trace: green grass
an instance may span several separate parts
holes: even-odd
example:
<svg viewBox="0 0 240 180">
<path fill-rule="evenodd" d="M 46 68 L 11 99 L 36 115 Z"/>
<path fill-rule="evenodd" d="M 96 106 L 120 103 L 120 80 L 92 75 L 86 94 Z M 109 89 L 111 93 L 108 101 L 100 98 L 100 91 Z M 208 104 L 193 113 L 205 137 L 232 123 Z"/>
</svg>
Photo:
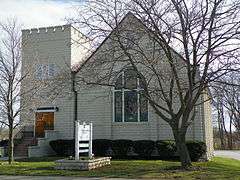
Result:
<svg viewBox="0 0 240 180">
<path fill-rule="evenodd" d="M 231 159 L 216 157 L 211 161 L 207 162 L 201 162 L 193 163 L 197 170 L 188 171 L 179 169 L 180 163 L 175 161 L 149 160 L 112 160 L 110 166 L 103 167 L 95 170 L 89 171 L 81 171 L 59 170 L 54 170 L 54 160 L 60 159 L 56 157 L 50 157 L 46 158 L 38 158 L 24 159 L 16 161 L 13 165 L 9 165 L 4 161 L 0 161 L 0 175 L 31 175 L 68 176 L 74 176 L 97 177 L 108 177 L 129 178 L 149 178 L 172 179 L 218 179 L 216 180 L 223 179 L 235 179 L 240 180 L 240 161 Z"/>
</svg>

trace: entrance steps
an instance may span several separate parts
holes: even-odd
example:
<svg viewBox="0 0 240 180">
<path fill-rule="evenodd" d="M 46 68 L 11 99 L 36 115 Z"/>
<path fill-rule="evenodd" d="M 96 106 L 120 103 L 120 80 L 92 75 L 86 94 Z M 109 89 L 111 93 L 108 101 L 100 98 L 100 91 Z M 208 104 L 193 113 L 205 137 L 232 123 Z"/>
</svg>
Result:
<svg viewBox="0 0 240 180">
<path fill-rule="evenodd" d="M 52 149 L 49 144 L 50 141 L 54 140 L 59 139 L 58 132 L 54 130 L 45 130 L 45 137 L 43 138 L 37 138 L 37 145 L 33 146 L 29 146 L 28 149 L 28 157 L 39 157 L 46 156 L 55 155 L 55 153 Z"/>
<path fill-rule="evenodd" d="M 29 146 L 33 146 L 37 144 L 37 139 L 33 137 L 22 137 L 22 139 L 21 139 L 19 144 L 15 145 L 14 150 L 14 156 L 25 157 L 29 156 L 28 155 L 28 148 Z"/>
</svg>

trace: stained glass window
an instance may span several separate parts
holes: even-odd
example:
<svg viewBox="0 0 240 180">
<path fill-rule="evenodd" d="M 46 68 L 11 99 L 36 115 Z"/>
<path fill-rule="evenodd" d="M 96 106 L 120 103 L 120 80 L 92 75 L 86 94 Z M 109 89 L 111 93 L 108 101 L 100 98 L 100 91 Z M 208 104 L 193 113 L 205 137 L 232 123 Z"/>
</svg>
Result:
<svg viewBox="0 0 240 180">
<path fill-rule="evenodd" d="M 122 122 L 122 93 L 121 91 L 117 91 L 113 94 L 115 94 L 114 99 L 115 97 L 115 121 L 118 122 Z"/>
<path fill-rule="evenodd" d="M 128 91 L 124 92 L 124 121 L 127 122 L 137 122 L 138 120 L 138 111 L 137 96 L 137 92 L 135 91 Z"/>
<path fill-rule="evenodd" d="M 124 77 L 124 88 L 129 89 L 136 89 L 137 87 L 137 76 L 135 72 L 136 71 L 130 70 L 126 71 L 125 70 Z"/>
<path fill-rule="evenodd" d="M 117 79 L 115 84 L 114 95 L 114 121 L 117 122 L 144 122 L 148 121 L 148 101 L 146 97 L 143 92 L 142 85 L 141 86 L 142 82 L 138 77 L 137 79 L 137 74 L 133 69 L 129 69 L 127 70 L 122 72 Z"/>
<path fill-rule="evenodd" d="M 140 103 L 140 120 L 141 122 L 148 121 L 148 101 L 143 92 L 140 92 L 140 99 L 139 97 Z"/>
<path fill-rule="evenodd" d="M 117 79 L 115 85 L 115 89 L 121 89 L 123 87 L 122 82 L 123 81 L 122 78 L 122 73 Z"/>
</svg>

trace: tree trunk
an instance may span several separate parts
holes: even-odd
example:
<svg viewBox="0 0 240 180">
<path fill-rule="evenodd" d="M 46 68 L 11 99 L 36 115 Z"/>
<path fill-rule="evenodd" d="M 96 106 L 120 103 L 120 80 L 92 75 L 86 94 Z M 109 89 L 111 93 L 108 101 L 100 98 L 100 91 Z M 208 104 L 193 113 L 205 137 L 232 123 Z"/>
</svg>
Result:
<svg viewBox="0 0 240 180">
<path fill-rule="evenodd" d="M 185 133 L 179 133 L 179 130 L 173 128 L 174 137 L 176 144 L 177 148 L 181 163 L 181 166 L 186 169 L 192 166 L 191 160 L 186 144 L 185 137 Z"/>
<path fill-rule="evenodd" d="M 14 153 L 13 155 L 14 151 L 13 153 L 14 147 L 13 132 L 13 128 L 10 124 L 9 129 L 9 137 L 8 152 L 8 163 L 11 164 L 12 164 L 12 163 L 14 159 Z"/>
<path fill-rule="evenodd" d="M 218 123 L 219 135 L 221 146 L 220 148 L 223 149 L 225 149 L 224 138 L 222 125 L 221 120 L 222 120 L 220 110 L 218 110 Z"/>
<path fill-rule="evenodd" d="M 232 150 L 233 149 L 233 145 L 232 134 L 232 116 L 230 119 L 230 125 L 229 138 L 229 149 Z"/>
</svg>

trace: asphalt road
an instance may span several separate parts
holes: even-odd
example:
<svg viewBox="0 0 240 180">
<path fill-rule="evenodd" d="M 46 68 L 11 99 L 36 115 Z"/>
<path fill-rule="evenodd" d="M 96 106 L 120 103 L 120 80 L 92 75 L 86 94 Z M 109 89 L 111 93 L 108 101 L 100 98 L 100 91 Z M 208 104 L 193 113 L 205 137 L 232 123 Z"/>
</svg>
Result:
<svg viewBox="0 0 240 180">
<path fill-rule="evenodd" d="M 240 160 L 240 150 L 216 150 L 218 151 L 214 151 L 214 155 L 220 157 L 224 157 L 231 158 L 235 159 Z"/>
</svg>

